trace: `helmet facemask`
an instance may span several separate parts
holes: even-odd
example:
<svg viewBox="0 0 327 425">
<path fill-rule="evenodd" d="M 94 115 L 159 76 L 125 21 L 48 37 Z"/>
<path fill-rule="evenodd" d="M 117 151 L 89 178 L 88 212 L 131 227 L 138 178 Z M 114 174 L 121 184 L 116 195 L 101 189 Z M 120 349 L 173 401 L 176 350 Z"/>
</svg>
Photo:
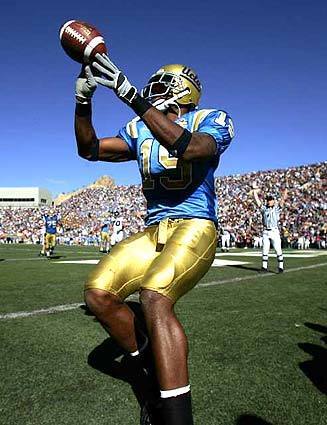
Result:
<svg viewBox="0 0 327 425">
<path fill-rule="evenodd" d="M 162 111 L 167 111 L 171 107 L 175 113 L 176 108 L 180 117 L 181 113 L 181 108 L 186 108 L 190 110 L 197 108 L 201 94 L 202 89 L 201 84 L 194 70 L 193 69 L 181 64 L 171 64 L 163 66 L 152 76 L 147 84 L 141 92 L 142 96 L 152 103 L 156 108 Z"/>
<path fill-rule="evenodd" d="M 141 93 L 143 97 L 147 99 L 149 102 L 154 103 L 160 99 L 171 100 L 170 106 L 176 106 L 180 112 L 180 106 L 177 100 L 183 97 L 190 92 L 189 88 L 184 85 L 181 77 L 172 73 L 166 72 L 161 73 L 163 74 L 157 74 L 152 77 L 147 84 L 143 89 Z"/>
</svg>

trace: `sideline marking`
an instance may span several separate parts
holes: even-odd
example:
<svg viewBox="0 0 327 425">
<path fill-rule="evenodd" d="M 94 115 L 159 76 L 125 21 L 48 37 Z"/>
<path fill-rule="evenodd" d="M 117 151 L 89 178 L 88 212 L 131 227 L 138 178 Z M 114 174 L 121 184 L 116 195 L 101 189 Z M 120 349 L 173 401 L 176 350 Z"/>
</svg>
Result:
<svg viewBox="0 0 327 425">
<path fill-rule="evenodd" d="M 243 276 L 219 281 L 213 281 L 204 283 L 200 283 L 195 287 L 207 287 L 219 285 L 227 283 L 232 283 L 247 280 L 263 278 L 270 277 L 276 275 L 276 273 L 269 272 L 263 274 Z M 327 265 L 327 263 L 320 263 L 318 264 L 288 269 L 284 271 L 284 274 L 293 272 L 322 267 Z"/>
<path fill-rule="evenodd" d="M 41 315 L 52 314 L 65 311 L 73 310 L 79 307 L 84 304 L 80 302 L 71 304 L 61 305 L 51 307 L 32 311 L 29 312 L 27 311 L 16 312 L 12 313 L 0 314 L 0 320 L 12 319 L 29 317 Z M 194 288 L 208 287 L 229 283 L 233 283 L 242 281 L 246 280 L 259 279 L 273 276 L 276 274 L 268 272 L 270 273 L 264 274 L 250 275 L 217 281 L 213 281 L 199 284 Z M 321 263 L 312 265 L 294 268 L 285 270 L 284 273 L 288 273 L 317 268 L 327 266 L 327 263 Z M 135 300 L 135 294 L 132 294 L 131 298 Z"/>
<path fill-rule="evenodd" d="M 82 305 L 82 303 L 75 303 L 73 304 L 61 305 L 50 307 L 45 309 L 41 309 L 28 312 L 29 311 L 24 311 L 13 313 L 8 313 L 0 315 L 0 320 L 7 319 L 11 319 L 22 318 L 40 315 L 57 313 L 58 312 L 67 311 L 75 309 Z"/>
<path fill-rule="evenodd" d="M 218 259 L 216 258 L 213 262 L 211 266 L 212 267 L 222 267 L 227 266 L 240 265 L 249 264 L 249 262 L 240 261 L 234 260 L 224 260 Z"/>
<path fill-rule="evenodd" d="M 283 252 L 283 257 L 286 258 L 312 258 L 320 256 L 327 255 L 327 252 L 312 252 L 305 251 L 302 253 L 298 251 L 297 251 L 293 253 L 287 252 Z M 259 257 L 263 256 L 261 252 L 253 252 L 249 251 L 251 252 L 238 252 L 220 253 L 216 253 L 216 257 L 234 256 L 247 257 Z M 269 258 L 275 258 L 277 254 L 270 252 L 269 254 Z"/>
<path fill-rule="evenodd" d="M 42 261 L 49 264 L 54 263 L 52 264 L 59 262 L 70 262 L 70 261 L 69 260 L 65 261 L 56 261 L 56 258 L 48 258 L 44 256 L 43 257 L 35 258 L 4 258 L 3 261 L 8 262 L 12 262 L 23 261 L 21 262 L 30 261 Z M 60 257 L 67 257 L 64 255 Z M 96 255 L 97 254 L 92 254 L 92 256 Z M 72 260 L 71 262 L 73 262 L 75 261 Z M 76 262 L 80 262 L 81 261 L 76 261 Z M 84 260 L 87 261 L 89 260 Z"/>
<path fill-rule="evenodd" d="M 98 264 L 100 261 L 100 259 L 91 259 L 87 260 L 70 260 L 56 261 L 53 263 L 59 264 L 57 263 L 64 264 Z"/>
<path fill-rule="evenodd" d="M 211 266 L 214 267 L 222 267 L 232 265 L 238 265 L 249 264 L 248 262 L 232 260 L 227 260 L 215 259 L 212 264 Z M 98 264 L 100 260 L 93 259 L 89 259 L 87 260 L 65 260 L 55 261 L 56 264 L 60 263 L 61 264 Z"/>
</svg>

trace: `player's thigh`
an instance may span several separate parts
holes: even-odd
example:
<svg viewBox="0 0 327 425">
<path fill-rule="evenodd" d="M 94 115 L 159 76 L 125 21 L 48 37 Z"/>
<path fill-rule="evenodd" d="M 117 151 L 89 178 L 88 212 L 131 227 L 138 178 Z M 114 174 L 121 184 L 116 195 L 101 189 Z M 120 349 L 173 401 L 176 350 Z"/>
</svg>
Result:
<svg viewBox="0 0 327 425">
<path fill-rule="evenodd" d="M 48 247 L 49 246 L 51 245 L 52 237 L 53 235 L 49 233 L 47 233 L 45 237 L 45 243 Z"/>
<path fill-rule="evenodd" d="M 272 238 L 272 243 L 273 247 L 278 255 L 280 255 L 281 251 L 281 239 L 279 234 L 277 232 Z"/>
<path fill-rule="evenodd" d="M 161 253 L 155 258 L 149 267 L 142 281 L 141 288 L 146 289 L 153 290 L 168 297 L 175 302 L 183 295 L 195 286 L 198 282 L 206 273 L 209 269 L 215 257 L 217 241 L 216 229 L 214 223 L 208 220 L 198 219 L 192 219 L 181 222 L 173 231 Z"/>
<path fill-rule="evenodd" d="M 96 267 L 92 271 L 88 277 L 85 286 L 85 290 L 92 289 L 100 289 L 116 295 L 122 299 L 133 293 L 139 289 L 141 280 L 147 268 L 157 254 L 156 249 L 154 233 L 151 228 L 125 239 L 119 244 L 114 246 L 110 254 L 102 258 Z"/>
<path fill-rule="evenodd" d="M 122 230 L 118 232 L 117 231 L 116 238 L 116 243 L 119 243 L 123 240 L 124 234 Z"/>
<path fill-rule="evenodd" d="M 101 232 L 101 241 L 103 242 L 107 242 L 108 238 L 108 234 L 105 232 Z"/>
<path fill-rule="evenodd" d="M 268 234 L 266 233 L 264 233 L 263 236 L 262 241 L 263 255 L 267 255 L 269 253 L 270 245 L 270 239 Z"/>
<path fill-rule="evenodd" d="M 50 244 L 53 248 L 56 244 L 56 235 L 51 235 Z"/>
</svg>

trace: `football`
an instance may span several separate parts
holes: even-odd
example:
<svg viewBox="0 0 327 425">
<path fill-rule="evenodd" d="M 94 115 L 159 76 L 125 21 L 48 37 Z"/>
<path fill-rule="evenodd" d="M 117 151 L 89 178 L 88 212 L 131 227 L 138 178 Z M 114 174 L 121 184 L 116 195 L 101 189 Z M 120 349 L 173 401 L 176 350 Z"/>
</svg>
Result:
<svg viewBox="0 0 327 425">
<path fill-rule="evenodd" d="M 62 47 L 69 57 L 78 62 L 84 64 L 89 64 L 94 60 L 94 56 L 98 53 L 107 53 L 105 42 L 100 32 L 95 27 L 88 23 L 75 20 L 70 20 L 63 24 L 59 32 L 60 39 Z"/>
</svg>

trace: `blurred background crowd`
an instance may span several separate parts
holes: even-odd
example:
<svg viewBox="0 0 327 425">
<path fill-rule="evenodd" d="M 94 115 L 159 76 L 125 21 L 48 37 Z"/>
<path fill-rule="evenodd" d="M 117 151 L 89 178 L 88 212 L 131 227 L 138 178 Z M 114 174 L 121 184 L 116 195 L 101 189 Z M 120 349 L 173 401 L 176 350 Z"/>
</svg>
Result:
<svg viewBox="0 0 327 425">
<path fill-rule="evenodd" d="M 218 210 L 219 222 L 218 231 L 226 231 L 230 233 L 232 246 L 247 248 L 260 245 L 260 237 L 262 230 L 260 211 L 253 200 L 253 184 L 257 185 L 261 190 L 262 200 L 268 194 L 275 195 L 278 201 L 282 192 L 287 188 L 288 194 L 280 219 L 280 230 L 284 247 L 304 248 L 327 248 L 327 200 L 326 196 L 327 162 L 278 170 L 253 172 L 248 174 L 218 177 L 215 182 L 219 206 Z M 123 220 L 125 238 L 143 229 L 146 206 L 140 185 L 118 186 L 92 185 L 66 196 L 63 201 L 53 207 L 53 211 L 60 215 L 61 219 L 58 227 L 57 242 L 61 244 L 98 245 L 101 227 L 105 221 L 111 222 L 116 211 Z M 44 229 L 43 216 L 48 210 L 44 208 L 0 208 L 0 243 L 40 243 Z"/>
</svg>

